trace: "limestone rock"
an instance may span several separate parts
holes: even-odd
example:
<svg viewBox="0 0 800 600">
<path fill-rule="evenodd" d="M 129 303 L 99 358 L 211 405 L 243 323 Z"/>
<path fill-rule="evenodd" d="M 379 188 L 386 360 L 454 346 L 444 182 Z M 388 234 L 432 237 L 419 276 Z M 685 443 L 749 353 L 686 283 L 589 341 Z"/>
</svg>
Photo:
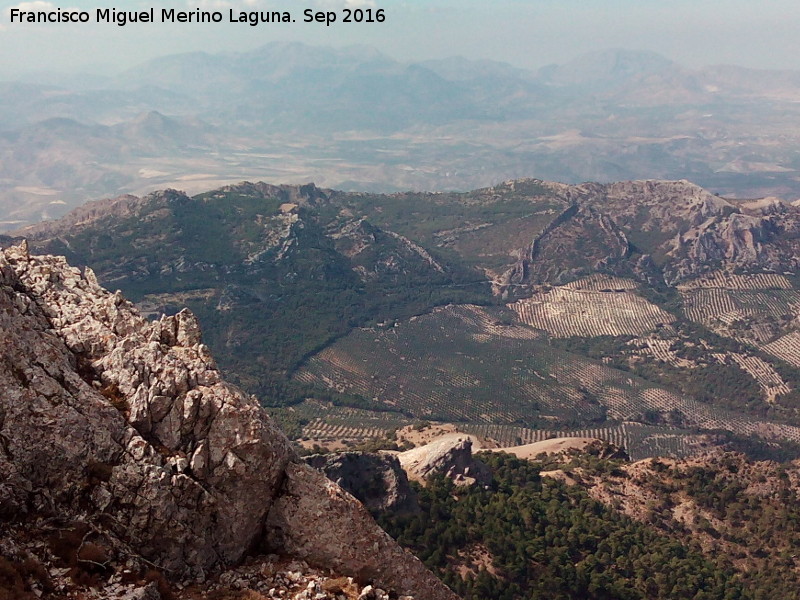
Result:
<svg viewBox="0 0 800 600">
<path fill-rule="evenodd" d="M 288 441 L 251 396 L 224 382 L 204 344 L 195 317 L 187 311 L 150 323 L 119 294 L 102 290 L 89 270 L 83 274 L 60 257 L 30 255 L 25 244 L 0 251 L 0 495 L 0 513 L 6 524 L 43 522 L 60 530 L 77 532 L 99 552 L 112 555 L 115 561 L 158 566 L 174 581 L 204 581 L 208 573 L 236 566 L 258 545 L 303 549 L 302 554 L 320 565 L 367 577 L 384 586 L 430 598 L 456 598 L 443 584 L 381 531 L 361 504 L 317 472 L 300 464 Z M 334 535 L 312 535 L 312 530 L 326 529 Z M 293 495 L 299 488 L 304 496 L 299 502 Z"/>
<path fill-rule="evenodd" d="M 134 544 L 142 555 L 174 572 L 192 573 L 238 562 L 259 532 L 287 463 L 294 457 L 288 443 L 250 396 L 222 382 L 205 347 L 200 344 L 199 327 L 188 311 L 151 324 L 140 317 L 120 295 L 107 292 L 58 257 L 30 257 L 24 247 L 15 247 L 0 254 L 2 327 L 5 343 L 1 376 L 6 391 L 2 397 L 3 468 L 24 479 L 26 488 L 48 495 L 53 503 L 68 502 L 86 491 L 86 458 L 111 467 L 107 478 L 88 491 L 100 512 L 115 515 L 114 533 Z"/>
<path fill-rule="evenodd" d="M 483 463 L 473 457 L 472 452 L 473 441 L 469 436 L 456 434 L 444 436 L 428 444 L 400 453 L 398 458 L 403 468 L 408 474 L 410 478 L 422 481 L 436 475 L 443 475 L 460 484 L 484 484 L 489 482 L 491 477 L 488 467 Z"/>
<path fill-rule="evenodd" d="M 402 594 L 415 594 L 430 600 L 449 600 L 457 598 L 444 584 L 434 578 L 421 562 L 402 549 L 382 530 L 374 522 L 365 508 L 355 498 L 325 477 L 323 473 L 306 465 L 291 463 L 288 467 L 283 489 L 266 523 L 266 539 L 272 545 L 313 564 L 326 565 L 339 572 L 352 571 L 355 577 L 362 581 L 372 581 Z M 342 544 L 342 540 L 355 539 L 358 543 Z"/>
</svg>

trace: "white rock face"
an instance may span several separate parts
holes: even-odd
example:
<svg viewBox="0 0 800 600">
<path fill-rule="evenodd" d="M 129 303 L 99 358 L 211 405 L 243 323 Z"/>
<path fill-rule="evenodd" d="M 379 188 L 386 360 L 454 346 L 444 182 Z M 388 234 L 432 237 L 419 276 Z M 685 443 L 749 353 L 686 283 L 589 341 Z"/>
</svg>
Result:
<svg viewBox="0 0 800 600">
<path fill-rule="evenodd" d="M 442 475 L 451 479 L 458 484 L 488 483 L 492 477 L 486 465 L 473 457 L 472 451 L 474 436 L 456 433 L 443 436 L 427 444 L 401 453 L 397 455 L 399 462 L 410 478 L 419 481 L 423 481 L 436 475 Z"/>
<path fill-rule="evenodd" d="M 119 293 L 112 294 L 100 287 L 89 269 L 83 275 L 60 257 L 30 255 L 24 245 L 0 251 L 0 514 L 7 519 L 53 517 L 85 521 L 128 551 L 162 568 L 173 578 L 204 579 L 207 572 L 238 564 L 255 546 L 277 545 L 263 538 L 267 517 L 282 524 L 280 539 L 303 538 L 309 526 L 325 527 L 329 518 L 312 504 L 300 510 L 293 506 L 289 517 L 278 514 L 293 503 L 284 496 L 298 485 L 320 500 L 334 492 L 350 498 L 337 513 L 342 520 L 356 519 L 350 532 L 340 528 L 340 537 L 323 540 L 332 545 L 319 555 L 319 567 L 338 566 L 346 573 L 362 571 L 351 548 L 363 539 L 384 534 L 355 500 L 333 484 L 320 487 L 317 472 L 298 466 L 289 442 L 260 408 L 255 398 L 222 381 L 207 348 L 202 343 L 197 319 L 187 311 L 149 323 Z M 392 557 L 375 581 L 396 583 L 395 591 L 430 598 L 456 598 L 422 564 L 387 539 L 385 545 Z"/>
<path fill-rule="evenodd" d="M 28 480 L 29 487 L 65 500 L 77 494 L 87 457 L 112 467 L 110 478 L 89 491 L 95 509 L 114 516 L 117 534 L 137 547 L 142 555 L 171 571 L 197 573 L 215 566 L 237 563 L 259 532 L 292 454 L 287 440 L 263 414 L 254 399 L 222 381 L 206 348 L 201 344 L 198 323 L 188 311 L 150 323 L 141 318 L 126 300 L 99 287 L 90 272 L 85 277 L 59 257 L 29 257 L 21 246 L 0 254 L 4 351 L 2 376 L 6 389 L 17 392 L 13 398 L 3 394 L 3 433 L 7 441 L 5 460 Z M 22 328 L 18 308 L 24 308 Z"/>
</svg>

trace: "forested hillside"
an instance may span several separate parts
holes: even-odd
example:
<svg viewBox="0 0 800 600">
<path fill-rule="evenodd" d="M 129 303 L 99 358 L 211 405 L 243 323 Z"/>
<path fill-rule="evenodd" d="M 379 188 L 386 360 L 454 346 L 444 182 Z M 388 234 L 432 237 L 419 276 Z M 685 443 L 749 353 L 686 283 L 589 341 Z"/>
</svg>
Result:
<svg viewBox="0 0 800 600">
<path fill-rule="evenodd" d="M 672 483 L 676 470 L 657 466 L 646 483 L 631 471 L 637 466 L 581 455 L 566 464 L 523 461 L 502 453 L 478 455 L 491 467 L 493 478 L 489 486 L 458 487 L 441 477 L 418 489 L 421 512 L 415 515 L 385 515 L 380 522 L 401 544 L 412 550 L 467 600 L 576 599 L 696 599 L 713 600 L 796 598 L 799 581 L 795 556 L 798 550 L 798 525 L 796 468 L 790 484 L 784 471 L 783 479 L 761 478 L 784 491 L 776 503 L 752 493 L 741 496 L 748 484 L 758 485 L 757 466 L 737 481 L 726 480 L 727 469 L 719 470 L 715 462 L 690 467 Z M 694 503 L 715 515 L 697 522 L 707 533 L 696 538 L 689 523 L 679 521 L 677 504 L 652 499 L 667 485 L 674 494 L 686 493 Z M 592 497 L 590 482 L 622 481 L 635 476 L 641 485 L 637 493 L 624 495 L 619 487 L 604 503 Z M 627 516 L 620 503 L 639 504 L 643 511 Z M 730 457 L 727 466 L 746 466 L 739 457 Z"/>
</svg>

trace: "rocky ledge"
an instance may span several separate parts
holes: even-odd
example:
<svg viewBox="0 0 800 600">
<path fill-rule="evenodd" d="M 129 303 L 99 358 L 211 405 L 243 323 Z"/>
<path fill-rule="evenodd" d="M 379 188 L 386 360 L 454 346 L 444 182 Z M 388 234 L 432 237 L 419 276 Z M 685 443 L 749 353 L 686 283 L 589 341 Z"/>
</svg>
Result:
<svg viewBox="0 0 800 600">
<path fill-rule="evenodd" d="M 384 533 L 357 500 L 296 457 L 289 443 L 252 398 L 222 380 L 192 314 L 187 311 L 152 322 L 141 317 L 129 301 L 100 287 L 91 270 L 72 269 L 62 257 L 30 255 L 25 244 L 0 251 L 0 452 L 0 541 L 5 567 L 24 577 L 34 577 L 19 565 L 26 564 L 66 569 L 74 585 L 99 590 L 124 574 L 129 583 L 151 568 L 169 585 L 191 586 L 217 576 L 259 553 L 274 551 L 394 592 L 433 600 L 457 598 L 452 592 Z"/>
<path fill-rule="evenodd" d="M 305 462 L 311 466 L 322 471 L 330 479 L 357 498 L 372 514 L 389 511 L 399 513 L 417 513 L 419 509 L 416 493 L 410 485 L 406 474 L 396 456 L 383 453 L 346 452 L 335 454 L 318 454 L 306 457 Z"/>
</svg>

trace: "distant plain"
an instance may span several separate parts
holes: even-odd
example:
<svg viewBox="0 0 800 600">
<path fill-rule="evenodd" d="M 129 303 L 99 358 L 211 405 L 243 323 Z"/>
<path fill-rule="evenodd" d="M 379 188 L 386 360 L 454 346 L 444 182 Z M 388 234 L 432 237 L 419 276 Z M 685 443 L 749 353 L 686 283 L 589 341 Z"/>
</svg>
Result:
<svg viewBox="0 0 800 600">
<path fill-rule="evenodd" d="M 498 62 L 451 59 L 404 64 L 374 50 L 324 48 L 295 43 L 272 43 L 252 52 L 220 54 L 195 53 L 165 56 L 111 77 L 92 76 L 51 79 L 42 74 L 0 84 L 0 231 L 60 215 L 89 200 L 171 187 L 193 193 L 244 180 L 297 184 L 311 182 L 333 189 L 368 192 L 470 190 L 514 178 L 531 177 L 570 183 L 640 179 L 687 179 L 725 197 L 739 198 L 778 196 L 791 202 L 800 196 L 800 72 L 756 70 L 730 66 L 689 69 L 655 53 L 613 50 L 582 56 L 569 63 L 529 71 Z"/>
</svg>

